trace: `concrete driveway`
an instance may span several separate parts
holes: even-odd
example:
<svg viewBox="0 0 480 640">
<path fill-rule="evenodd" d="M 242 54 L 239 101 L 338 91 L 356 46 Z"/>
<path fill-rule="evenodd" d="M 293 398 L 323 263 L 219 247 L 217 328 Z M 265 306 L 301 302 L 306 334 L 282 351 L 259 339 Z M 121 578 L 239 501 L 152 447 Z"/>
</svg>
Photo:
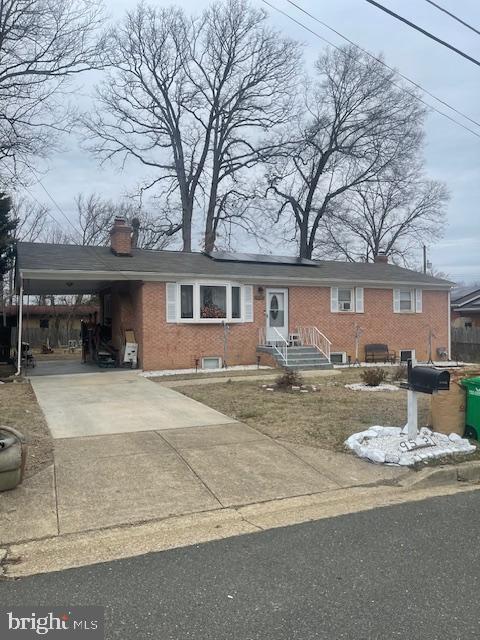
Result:
<svg viewBox="0 0 480 640">
<path fill-rule="evenodd" d="M 104 371 L 103 372 L 73 375 L 55 375 L 33 376 L 30 380 L 40 405 L 44 413 L 53 438 L 67 438 L 192 427 L 224 424 L 236 421 L 212 409 L 173 390 L 154 383 L 132 371 Z"/>
<path fill-rule="evenodd" d="M 0 540 L 7 542 L 43 538 L 158 520 L 181 515 L 237 508 L 250 504 L 326 492 L 336 492 L 345 488 L 380 483 L 390 483 L 408 471 L 370 464 L 352 456 L 272 439 L 255 430 L 177 392 L 141 377 L 136 372 L 113 372 L 98 374 L 32 377 L 31 382 L 55 440 L 54 465 L 27 479 L 18 489 L 5 493 L 0 502 Z"/>
</svg>

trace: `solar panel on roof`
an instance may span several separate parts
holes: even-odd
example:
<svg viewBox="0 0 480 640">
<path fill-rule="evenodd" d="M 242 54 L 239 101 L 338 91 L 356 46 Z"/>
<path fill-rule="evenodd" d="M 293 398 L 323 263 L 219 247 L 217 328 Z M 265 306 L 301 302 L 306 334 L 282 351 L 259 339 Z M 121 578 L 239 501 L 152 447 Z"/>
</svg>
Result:
<svg viewBox="0 0 480 640">
<path fill-rule="evenodd" d="M 304 266 L 319 266 L 316 262 L 312 260 L 298 258 L 293 256 L 280 256 L 260 254 L 225 252 L 218 251 L 214 252 L 206 253 L 207 256 L 216 261 L 256 263 L 269 264 L 297 265 Z"/>
</svg>

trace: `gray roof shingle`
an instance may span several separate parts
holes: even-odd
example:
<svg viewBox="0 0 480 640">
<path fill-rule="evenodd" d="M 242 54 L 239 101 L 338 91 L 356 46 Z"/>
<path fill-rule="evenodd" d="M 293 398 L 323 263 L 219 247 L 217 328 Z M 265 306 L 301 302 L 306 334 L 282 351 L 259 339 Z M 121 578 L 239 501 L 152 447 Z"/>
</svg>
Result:
<svg viewBox="0 0 480 640">
<path fill-rule="evenodd" d="M 386 263 L 358 263 L 334 261 L 319 261 L 314 265 L 271 264 L 234 261 L 216 261 L 202 253 L 188 252 L 134 249 L 132 257 L 120 257 L 113 254 L 109 247 L 71 245 L 19 242 L 17 246 L 17 269 L 29 271 L 40 270 L 93 272 L 113 272 L 120 271 L 141 274 L 158 274 L 182 277 L 240 278 L 277 280 L 279 282 L 293 280 L 324 283 L 330 281 L 386 283 L 390 284 L 401 283 L 422 284 L 440 288 L 448 288 L 453 284 L 448 281 Z"/>
</svg>

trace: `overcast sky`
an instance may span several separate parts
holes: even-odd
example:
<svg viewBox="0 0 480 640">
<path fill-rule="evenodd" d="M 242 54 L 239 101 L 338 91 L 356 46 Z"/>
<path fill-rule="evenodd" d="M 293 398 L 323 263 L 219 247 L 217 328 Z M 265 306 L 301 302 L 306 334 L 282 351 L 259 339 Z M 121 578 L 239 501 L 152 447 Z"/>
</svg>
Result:
<svg viewBox="0 0 480 640">
<path fill-rule="evenodd" d="M 295 0 L 298 4 L 361 46 L 376 54 L 383 51 L 387 63 L 470 117 L 480 122 L 480 68 L 387 15 L 363 0 Z M 429 248 L 429 256 L 436 270 L 444 271 L 456 281 L 480 281 L 480 139 L 437 113 L 431 112 L 426 121 L 426 157 L 428 174 L 433 178 L 445 181 L 451 193 L 448 211 L 448 226 L 444 239 Z M 126 173 L 113 166 L 99 168 L 96 160 L 80 148 L 79 140 L 71 136 L 64 141 L 64 150 L 53 155 L 48 162 L 48 171 L 41 180 L 65 214 L 73 215 L 75 195 L 96 192 L 106 197 L 119 198 L 135 186 L 142 179 L 142 167 L 130 166 Z M 480 60 L 480 36 L 464 27 L 423 0 L 381 0 L 383 4 Z M 268 9 L 271 23 L 288 35 L 304 42 L 307 59 L 313 60 L 325 45 L 322 41 L 272 9 Z M 480 30 L 480 2 L 476 0 L 435 0 Z M 270 0 L 271 4 L 299 20 L 335 44 L 344 44 L 341 38 L 303 15 L 285 0 Z M 121 17 L 122 13 L 136 4 L 136 0 L 106 0 L 107 9 L 113 18 Z M 199 11 L 209 3 L 205 0 L 182 0 L 178 3 L 187 10 Z M 54 215 L 61 216 L 38 184 L 31 189 L 37 199 L 50 206 Z M 426 96 L 427 101 L 480 133 L 480 129 Z M 86 97 L 90 89 L 90 79 L 85 79 L 78 91 L 81 104 L 89 103 Z M 292 251 L 279 246 L 275 252 L 284 253 Z M 168 5 L 173 3 L 154 0 L 156 5 Z M 254 0 L 258 6 L 266 7 L 260 0 Z"/>
</svg>

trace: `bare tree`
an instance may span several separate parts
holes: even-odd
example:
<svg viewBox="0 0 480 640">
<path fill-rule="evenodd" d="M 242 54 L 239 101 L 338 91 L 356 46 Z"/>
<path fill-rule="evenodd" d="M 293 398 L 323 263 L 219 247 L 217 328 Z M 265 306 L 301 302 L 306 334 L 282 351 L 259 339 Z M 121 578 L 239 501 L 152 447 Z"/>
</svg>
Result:
<svg viewBox="0 0 480 640">
<path fill-rule="evenodd" d="M 126 201 L 115 202 L 103 199 L 97 194 L 86 195 L 81 194 L 76 197 L 76 215 L 78 226 L 81 231 L 80 245 L 108 245 L 110 241 L 110 231 L 113 225 L 115 217 L 122 217 L 132 224 L 133 219 L 137 219 L 137 233 L 136 244 L 138 248 L 153 249 L 163 249 L 171 242 L 171 237 L 179 230 L 169 220 L 165 212 L 156 215 L 149 211 L 135 206 L 132 202 Z"/>
<path fill-rule="evenodd" d="M 307 88 L 305 100 L 305 115 L 291 141 L 289 157 L 281 158 L 275 167 L 267 175 L 269 193 L 273 193 L 279 201 L 278 218 L 284 219 L 289 227 L 295 226 L 299 257 L 311 258 L 315 248 L 318 230 L 322 219 L 332 211 L 336 200 L 350 190 L 372 180 L 400 158 L 407 159 L 415 155 L 421 143 L 424 110 L 414 95 L 397 84 L 395 73 L 389 71 L 379 62 L 351 47 L 346 47 L 341 50 L 328 50 L 316 63 L 317 77 L 312 86 Z"/>
<path fill-rule="evenodd" d="M 12 206 L 14 214 L 18 221 L 14 235 L 15 241 L 28 242 L 35 242 L 42 238 L 48 226 L 48 221 L 49 210 L 47 206 L 31 200 L 24 196 L 20 196 L 13 199 Z"/>
<path fill-rule="evenodd" d="M 448 193 L 445 185 L 441 182 L 419 178 L 416 168 L 405 176 L 380 176 L 374 181 L 361 184 L 348 194 L 330 214 L 323 219 L 318 240 L 322 252 L 332 257 L 346 259 L 352 261 L 374 261 L 377 254 L 382 253 L 405 265 L 411 264 L 411 257 L 418 252 L 420 245 L 441 237 L 445 224 L 445 207 L 448 200 Z"/>
<path fill-rule="evenodd" d="M 161 196 L 172 209 L 178 197 L 182 216 L 175 222 L 182 232 L 183 249 L 190 252 L 192 245 L 192 222 L 194 209 L 206 205 L 205 249 L 213 249 L 220 220 L 225 214 L 225 202 L 238 188 L 239 174 L 268 158 L 277 147 L 272 140 L 272 133 L 290 114 L 298 60 L 298 46 L 265 26 L 265 13 L 255 9 L 245 0 L 228 0 L 213 5 L 199 18 L 191 20 L 179 9 L 160 9 L 140 4 L 115 31 L 116 48 L 110 62 L 114 68 L 98 92 L 98 107 L 94 116 L 85 119 L 92 150 L 103 160 L 119 157 L 123 163 L 132 157 L 153 171 L 145 189 L 156 185 L 161 188 Z"/>
<path fill-rule="evenodd" d="M 69 77 L 89 69 L 101 67 L 106 44 L 106 35 L 99 37 L 99 30 L 102 24 L 102 11 L 100 3 L 94 3 L 89 0 L 1 0 L 0 5 L 0 157 L 4 166 L 0 173 L 7 169 L 9 181 L 34 156 L 46 155 L 54 143 L 54 133 L 66 126 L 66 112 L 58 96 L 66 90 Z"/>
</svg>

